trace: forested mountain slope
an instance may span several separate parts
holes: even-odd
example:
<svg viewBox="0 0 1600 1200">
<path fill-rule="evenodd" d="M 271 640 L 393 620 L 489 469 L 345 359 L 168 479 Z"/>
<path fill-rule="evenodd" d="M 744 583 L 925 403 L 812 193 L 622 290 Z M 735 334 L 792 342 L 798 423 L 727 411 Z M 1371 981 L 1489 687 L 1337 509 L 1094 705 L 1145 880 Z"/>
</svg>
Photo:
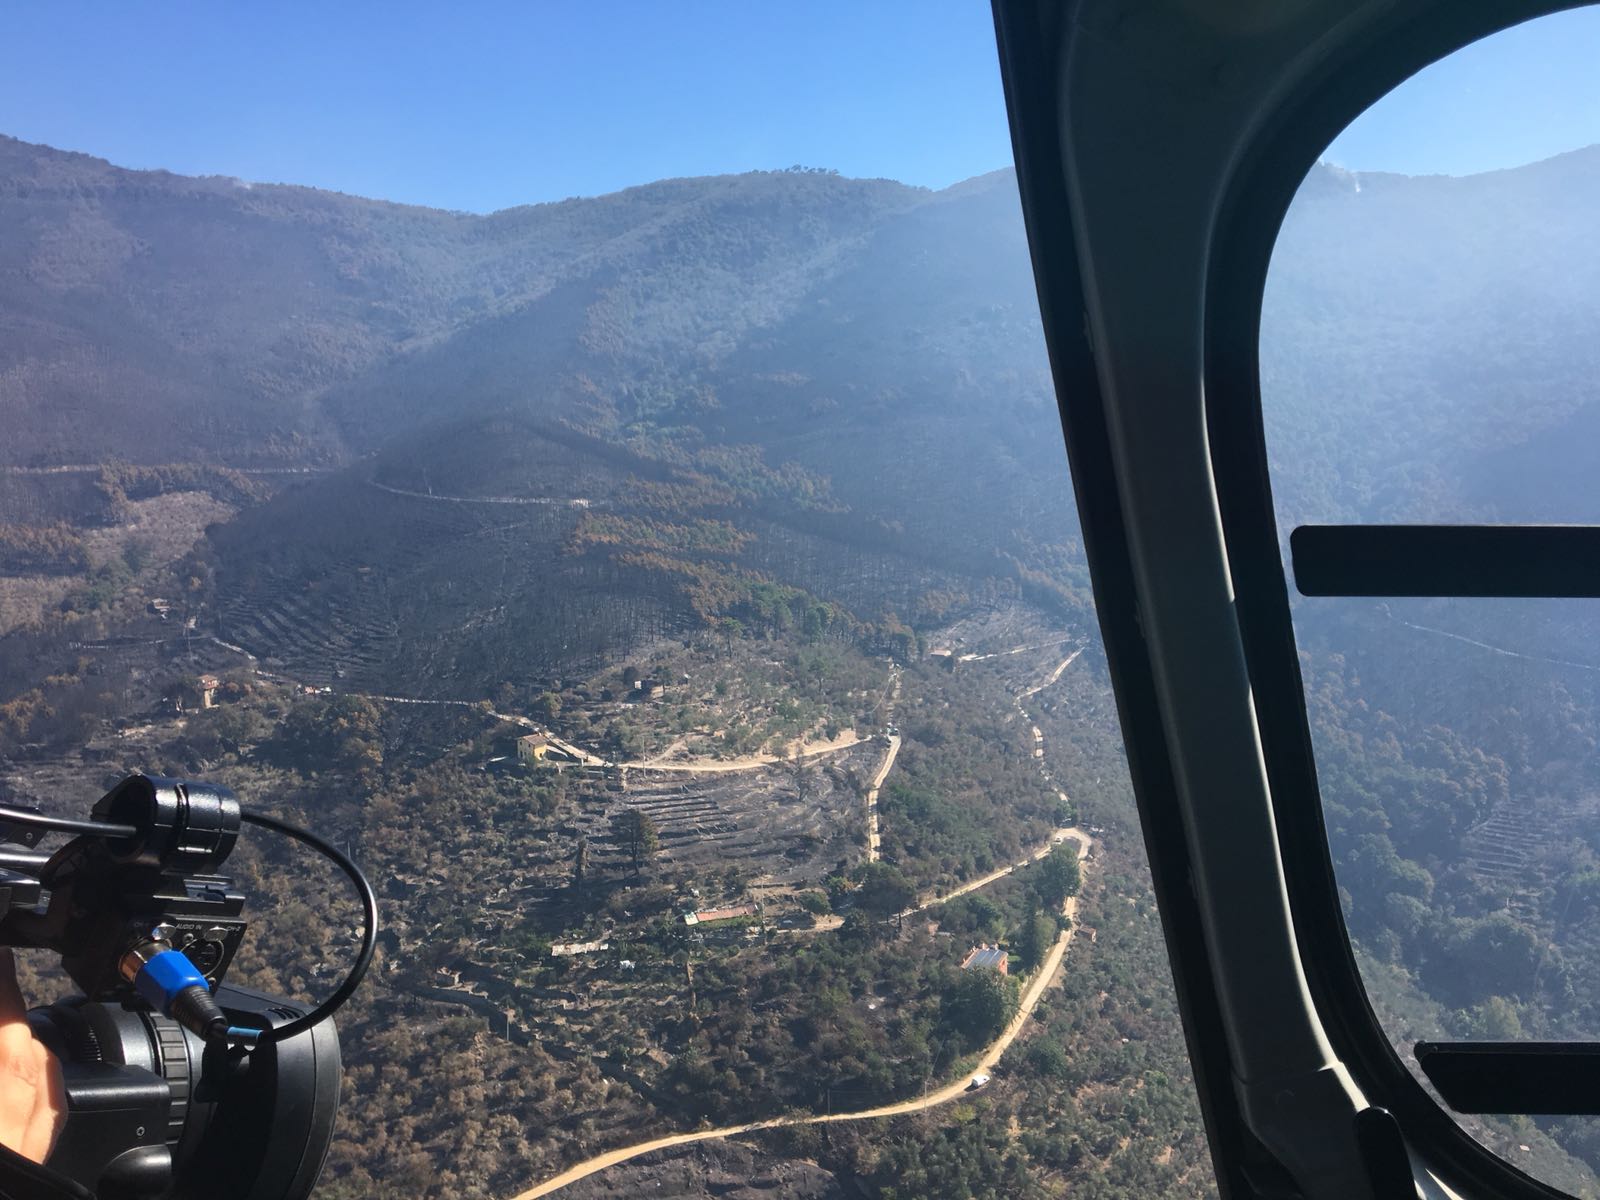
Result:
<svg viewBox="0 0 1600 1200">
<path fill-rule="evenodd" d="M 258 460 L 329 459 L 366 451 L 393 428 L 395 411 L 423 419 L 454 415 L 464 406 L 544 392 L 582 360 L 717 351 L 743 327 L 779 315 L 807 282 L 825 274 L 884 214 L 916 202 L 922 194 L 900 185 L 811 174 L 668 181 L 606 197 L 510 210 L 485 217 L 420 209 L 305 189 L 120 170 L 99 160 L 6 139 L 0 142 L 0 218 L 9 232 L 0 254 L 0 316 L 7 400 L 25 418 L 5 451 L 12 461 L 92 461 L 113 451 L 137 462 L 207 457 L 243 466 Z M 477 374 L 477 395 L 441 394 L 433 370 L 439 347 L 452 341 Z M 406 363 L 403 387 L 337 388 L 396 361 Z"/>
<path fill-rule="evenodd" d="M 1596 422 L 1592 412 L 1600 370 L 1600 256 L 1593 255 L 1592 208 L 1600 194 L 1600 146 L 1526 166 L 1462 178 L 1355 174 L 1319 166 L 1303 185 L 1280 235 L 1264 306 L 1262 337 L 1263 397 L 1279 512 L 1289 520 L 1577 520 L 1595 513 L 1594 491 L 1583 475 L 1594 463 L 1593 439 L 1571 439 Z M 1561 469 L 1536 447 L 1560 442 Z"/>
<path fill-rule="evenodd" d="M 807 170 L 667 181 L 615 194 L 472 217 L 289 187 L 121 170 L 84 156 L 0 139 L 0 618 L 6 752 L 60 754 L 113 720 L 149 712 L 169 674 L 235 667 L 251 687 L 477 700 L 554 717 L 645 645 L 678 643 L 705 659 L 792 643 L 911 663 L 974 612 L 1042 608 L 1050 628 L 1092 634 L 1086 583 L 1014 183 L 1004 172 L 936 192 Z M 1459 180 L 1313 171 L 1285 225 L 1267 294 L 1262 353 L 1265 416 L 1279 521 L 1593 519 L 1600 259 L 1587 253 L 1600 180 L 1600 149 Z M 1600 687 L 1589 610 L 1473 606 L 1295 602 L 1331 844 L 1351 928 L 1392 988 L 1380 1008 L 1424 994 L 1448 1033 L 1596 1034 Z M 229 735 L 171 752 L 257 771 L 263 733 L 228 707 Z M 1600 1162 L 1593 1140 L 1556 1127 L 1587 1163 Z"/>
<path fill-rule="evenodd" d="M 1058 465 L 1029 433 L 1050 402 L 1027 256 L 1009 172 L 935 192 L 806 171 L 667 181 L 615 194 L 474 216 L 390 204 L 304 188 L 123 170 L 89 157 L 3 139 L 0 151 L 0 400 L 14 417 L 3 455 L 12 463 L 205 460 L 236 465 L 349 462 L 409 428 L 509 405 L 651 436 L 760 443 L 774 456 L 818 464 L 846 490 L 872 477 L 837 459 L 857 431 L 882 436 L 941 421 L 915 449 L 942 465 L 957 444 L 999 473 Z M 1522 495 L 1512 444 L 1579 430 L 1600 352 L 1588 336 L 1600 297 L 1594 262 L 1579 253 L 1600 182 L 1600 150 L 1581 151 L 1523 168 L 1458 179 L 1313 171 L 1284 229 L 1266 308 L 1264 382 L 1278 455 L 1296 468 L 1279 499 L 1295 513 L 1399 510 L 1419 503 L 1501 513 L 1538 507 Z M 1013 521 L 1058 510 L 1020 500 Z"/>
</svg>

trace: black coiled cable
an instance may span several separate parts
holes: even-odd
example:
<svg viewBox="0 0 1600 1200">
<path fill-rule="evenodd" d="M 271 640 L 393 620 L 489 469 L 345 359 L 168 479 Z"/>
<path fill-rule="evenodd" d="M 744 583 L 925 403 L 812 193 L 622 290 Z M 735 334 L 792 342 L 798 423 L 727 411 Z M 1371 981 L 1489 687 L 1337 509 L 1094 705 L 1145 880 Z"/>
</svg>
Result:
<svg viewBox="0 0 1600 1200">
<path fill-rule="evenodd" d="M 355 886 L 363 908 L 363 939 L 354 963 L 341 984 L 328 998 L 307 1013 L 271 1030 L 228 1032 L 253 1035 L 256 1040 L 282 1040 L 298 1035 L 329 1017 L 346 1002 L 360 984 L 374 956 L 379 923 L 376 897 L 366 877 L 350 858 L 320 836 L 300 826 L 263 813 L 241 809 L 242 821 L 296 840 L 319 852 L 337 865 Z M 141 830 L 134 826 L 54 816 L 0 805 L 0 822 L 66 833 L 121 840 L 137 836 Z"/>
<path fill-rule="evenodd" d="M 272 1030 L 270 1040 L 283 1040 L 303 1032 L 329 1017 L 346 1002 L 360 984 L 374 956 L 379 919 L 376 897 L 366 877 L 350 858 L 320 836 L 300 826 L 263 813 L 241 809 L 242 821 L 294 839 L 318 851 L 335 863 L 353 883 L 362 903 L 364 914 L 362 943 L 355 961 L 340 986 L 326 999 L 308 1013 Z"/>
</svg>

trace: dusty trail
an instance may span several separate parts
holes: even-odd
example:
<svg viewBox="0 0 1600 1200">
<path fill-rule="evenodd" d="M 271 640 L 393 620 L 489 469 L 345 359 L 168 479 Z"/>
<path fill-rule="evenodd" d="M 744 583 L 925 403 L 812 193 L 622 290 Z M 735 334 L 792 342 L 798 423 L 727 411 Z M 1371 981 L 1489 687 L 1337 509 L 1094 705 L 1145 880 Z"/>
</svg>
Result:
<svg viewBox="0 0 1600 1200">
<path fill-rule="evenodd" d="M 843 732 L 833 739 L 820 739 L 802 744 L 789 755 L 754 755 L 731 759 L 708 759 L 674 762 L 645 759 L 616 762 L 578 747 L 529 717 L 498 711 L 482 700 L 413 697 L 394 694 L 341 690 L 336 694 L 393 704 L 466 708 L 480 710 L 489 718 L 517 725 L 546 737 L 552 746 L 582 765 L 694 774 L 715 774 L 745 772 L 790 761 L 796 755 L 802 759 L 836 752 L 859 744 L 863 739 L 852 730 Z M 208 640 L 247 659 L 258 677 L 301 687 L 299 681 L 258 666 L 258 657 L 243 647 L 209 635 L 197 635 L 197 640 Z M 161 641 L 175 641 L 181 639 L 169 638 Z"/>
<path fill-rule="evenodd" d="M 763 754 L 727 759 L 703 759 L 674 762 L 660 761 L 660 756 L 616 762 L 572 744 L 529 717 L 497 711 L 484 700 L 428 698 L 345 690 L 336 693 L 393 704 L 481 709 L 488 717 L 513 724 L 544 735 L 554 747 L 581 765 L 702 775 L 747 772 L 791 761 L 834 753 L 859 744 L 864 740 L 853 730 L 844 731 L 832 739 L 815 739 L 790 748 L 784 755 Z M 301 681 L 261 667 L 259 658 L 245 647 L 211 635 L 195 634 L 195 640 L 206 640 L 245 658 L 256 676 L 294 686 L 304 686 Z M 510 498 L 455 498 L 408 492 L 372 482 L 371 486 L 391 493 L 444 501 L 506 503 L 590 505 L 588 500 L 563 501 Z M 898 738 L 894 738 L 885 765 L 874 782 L 867 806 L 871 833 L 870 858 L 877 859 L 875 794 L 898 751 Z M 896 666 L 891 669 L 889 692 L 890 712 L 900 693 L 900 672 Z M 39 468 L 40 473 L 57 468 Z M 85 642 L 82 648 L 97 648 Z M 176 637 L 160 641 L 177 641 Z"/>
<path fill-rule="evenodd" d="M 919 1097 L 854 1112 L 779 1118 L 665 1136 L 606 1152 L 575 1165 L 555 1177 L 515 1195 L 511 1200 L 537 1200 L 591 1175 L 649 1153 L 678 1146 L 776 1128 L 886 1118 L 927 1110 L 956 1100 L 968 1091 L 972 1074 L 991 1072 L 1020 1034 L 1045 991 L 1060 969 L 1076 929 L 1077 897 L 1073 895 L 1062 907 L 1070 922 L 1028 984 L 1014 1017 L 974 1066 L 943 1087 Z M 1046 856 L 1057 843 L 1070 839 L 1078 844 L 1081 870 L 1087 873 L 1094 839 L 1078 827 L 1064 827 L 1028 858 L 971 881 L 942 896 L 932 898 L 901 914 L 908 917 L 986 886 Z M 877 859 L 875 796 L 897 757 L 901 738 L 893 734 L 888 755 L 873 782 L 869 804 L 871 839 L 869 858 Z M 1018 695 L 1015 702 L 1020 710 L 1022 700 L 1055 683 L 1081 652 L 1081 647 L 1060 664 L 1044 682 Z M 835 922 L 806 932 L 821 932 L 839 927 Z"/>
<path fill-rule="evenodd" d="M 732 759 L 708 759 L 680 762 L 664 762 L 653 759 L 631 760 L 614 764 L 620 767 L 638 770 L 673 772 L 696 774 L 716 774 L 748 771 L 792 761 L 792 755 L 749 755 Z M 835 752 L 858 744 L 863 740 L 853 731 L 846 731 L 831 739 L 803 743 L 795 753 L 802 759 Z"/>
<path fill-rule="evenodd" d="M 537 1200 L 600 1171 L 657 1150 L 775 1128 L 887 1118 L 927 1110 L 956 1100 L 968 1091 L 972 1074 L 991 1072 L 1022 1031 L 1052 979 L 1058 973 L 1076 929 L 1077 897 L 1069 897 L 1062 911 L 1072 919 L 1030 981 L 1012 1021 L 972 1068 L 941 1088 L 922 1096 L 855 1112 L 780 1118 L 666 1136 L 603 1153 L 576 1165 L 549 1180 L 517 1194 L 511 1200 Z M 1094 839 L 1076 828 L 1063 831 L 1079 843 L 1080 860 L 1087 864 Z"/>
<path fill-rule="evenodd" d="M 1083 652 L 1081 645 L 1060 663 L 1043 682 L 1023 691 L 1018 699 L 1027 699 L 1057 682 L 1065 671 Z"/>
<path fill-rule="evenodd" d="M 859 744 L 865 740 L 852 730 L 843 732 L 831 739 L 819 739 L 803 743 L 782 755 L 750 755 L 732 759 L 701 759 L 676 762 L 662 761 L 661 756 L 621 762 L 613 765 L 634 770 L 662 771 L 695 774 L 718 774 L 748 771 L 839 751 Z M 892 765 L 899 749 L 899 736 L 892 736 L 886 760 L 871 785 L 867 801 L 869 827 L 871 831 L 869 853 L 871 859 L 877 859 L 876 814 L 875 808 L 877 791 Z M 898 667 L 892 667 L 889 694 L 890 710 L 900 691 L 900 675 Z"/>
<path fill-rule="evenodd" d="M 1042 845 L 1024 859 L 971 880 L 946 893 L 932 897 L 903 912 L 902 917 L 915 915 L 944 904 L 985 887 L 1013 873 L 1045 858 L 1055 846 L 1068 839 L 1087 837 L 1074 827 L 1064 827 L 1059 829 Z M 1080 847 L 1080 856 L 1087 852 Z"/>
<path fill-rule="evenodd" d="M 996 882 L 1043 859 L 1057 845 L 1066 840 L 1079 837 L 1082 833 L 1075 827 L 1062 827 L 1041 845 L 1016 862 L 968 881 L 946 893 L 933 894 L 898 914 L 899 918 L 911 917 L 932 910 Z M 816 924 L 809 927 L 788 929 L 775 929 L 770 932 L 778 935 L 805 936 L 836 930 L 842 926 L 844 920 L 836 914 L 817 918 Z"/>
<path fill-rule="evenodd" d="M 445 503 L 470 504 L 488 504 L 553 507 L 588 508 L 595 506 L 595 502 L 585 498 L 515 497 L 503 496 L 466 497 L 403 489 L 368 480 L 370 486 L 380 491 L 399 496 Z"/>
<path fill-rule="evenodd" d="M 1600 671 L 1599 665 L 1524 653 L 1474 639 L 1461 634 L 1405 620 L 1395 616 L 1389 609 L 1388 604 L 1379 606 L 1384 615 L 1396 623 L 1413 630 L 1453 640 L 1497 655 L 1550 665 L 1568 667 L 1593 672 Z"/>
<path fill-rule="evenodd" d="M 889 735 L 888 751 L 883 763 L 873 779 L 864 798 L 868 835 L 868 862 L 880 860 L 880 831 L 877 804 L 881 786 L 896 761 L 901 745 L 900 735 L 896 732 Z M 898 701 L 901 689 L 901 669 L 896 665 L 891 667 L 891 677 L 886 706 L 891 719 L 890 728 L 895 729 L 892 720 L 895 705 Z"/>
<path fill-rule="evenodd" d="M 35 476 L 98 473 L 107 468 L 105 464 L 64 464 L 44 467 L 12 466 L 0 466 L 0 473 L 15 475 Z M 294 476 L 330 473 L 338 468 L 330 467 L 304 467 L 248 468 L 230 467 L 220 464 L 194 464 L 198 466 L 213 466 L 217 469 L 250 476 L 266 476 L 283 475 Z"/>
<path fill-rule="evenodd" d="M 1074 640 L 1072 637 L 1062 637 L 1045 642 L 1017 647 L 1006 650 L 983 654 L 969 653 L 957 656 L 957 661 L 962 662 L 985 661 L 996 658 L 1023 653 L 1033 650 L 1043 649 L 1062 644 Z"/>
<path fill-rule="evenodd" d="M 883 763 L 875 776 L 865 797 L 868 827 L 868 861 L 878 861 L 880 857 L 880 836 L 877 803 L 882 784 L 895 763 L 902 743 L 899 734 L 893 734 L 888 738 L 888 750 Z"/>
</svg>

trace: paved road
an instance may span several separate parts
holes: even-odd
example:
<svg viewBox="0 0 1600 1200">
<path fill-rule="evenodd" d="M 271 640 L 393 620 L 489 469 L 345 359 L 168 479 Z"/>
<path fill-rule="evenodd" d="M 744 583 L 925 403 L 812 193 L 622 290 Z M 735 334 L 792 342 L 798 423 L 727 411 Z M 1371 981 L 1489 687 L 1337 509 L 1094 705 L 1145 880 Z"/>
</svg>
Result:
<svg viewBox="0 0 1600 1200">
<path fill-rule="evenodd" d="M 575 1165 L 551 1179 L 515 1195 L 511 1200 L 537 1200 L 602 1170 L 658 1150 L 774 1128 L 887 1118 L 930 1109 L 962 1097 L 969 1089 L 972 1074 L 992 1071 L 1023 1029 L 1053 977 L 1058 973 L 1076 928 L 1077 897 L 1068 898 L 1063 911 L 1072 920 L 1030 982 L 1012 1021 L 972 1068 L 944 1087 L 920 1097 L 855 1112 L 779 1118 L 667 1136 L 610 1151 Z M 1086 864 L 1094 839 L 1076 828 L 1064 831 L 1079 843 L 1080 857 Z"/>
</svg>

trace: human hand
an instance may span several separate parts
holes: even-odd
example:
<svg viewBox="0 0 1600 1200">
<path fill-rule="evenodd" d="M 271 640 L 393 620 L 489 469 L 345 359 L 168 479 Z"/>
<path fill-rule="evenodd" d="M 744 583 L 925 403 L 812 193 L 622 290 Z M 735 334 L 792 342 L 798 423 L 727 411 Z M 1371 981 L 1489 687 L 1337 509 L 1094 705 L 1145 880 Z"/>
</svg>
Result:
<svg viewBox="0 0 1600 1200">
<path fill-rule="evenodd" d="M 0 1144 L 35 1162 L 45 1163 L 65 1122 L 66 1098 L 59 1060 L 35 1038 L 26 1020 L 27 1008 L 18 983 L 13 952 L 8 948 L 0 948 Z"/>
</svg>

